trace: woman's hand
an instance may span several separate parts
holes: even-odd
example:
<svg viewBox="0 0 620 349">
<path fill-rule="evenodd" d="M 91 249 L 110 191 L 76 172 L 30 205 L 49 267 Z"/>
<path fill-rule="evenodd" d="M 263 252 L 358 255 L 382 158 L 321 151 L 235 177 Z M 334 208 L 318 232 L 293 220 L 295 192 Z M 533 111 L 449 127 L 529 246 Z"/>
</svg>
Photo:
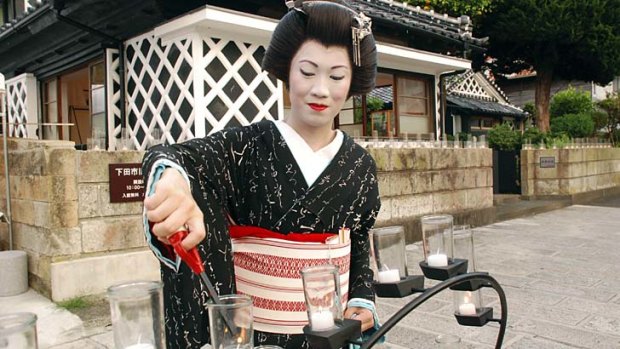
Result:
<svg viewBox="0 0 620 349">
<path fill-rule="evenodd" d="M 346 318 L 358 320 L 362 322 L 361 327 L 363 332 L 373 327 L 374 325 L 374 320 L 373 315 L 371 311 L 365 308 L 359 307 L 350 307 L 345 310 L 344 318 Z"/>
<path fill-rule="evenodd" d="M 179 171 L 172 168 L 167 168 L 163 173 L 161 177 L 155 185 L 155 192 L 150 196 L 145 198 L 144 202 L 147 218 L 150 222 L 155 223 L 152 227 L 153 234 L 162 242 L 169 244 L 168 237 L 176 232 L 185 225 L 189 231 L 189 235 L 182 241 L 182 246 L 187 250 L 191 249 L 201 242 L 206 236 L 202 213 L 192 196 L 190 189 L 185 179 Z"/>
</svg>

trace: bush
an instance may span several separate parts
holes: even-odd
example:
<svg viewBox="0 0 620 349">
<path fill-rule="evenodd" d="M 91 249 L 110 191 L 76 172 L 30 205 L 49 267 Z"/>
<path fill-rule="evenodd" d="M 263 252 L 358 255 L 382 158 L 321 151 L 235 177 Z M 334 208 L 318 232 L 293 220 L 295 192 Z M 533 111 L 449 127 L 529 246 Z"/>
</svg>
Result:
<svg viewBox="0 0 620 349">
<path fill-rule="evenodd" d="M 581 113 L 579 114 L 568 114 L 551 119 L 551 132 L 557 135 L 564 134 L 572 138 L 580 138 L 589 137 L 593 135 L 595 128 L 595 124 L 590 113 Z"/>
<path fill-rule="evenodd" d="M 523 141 L 524 142 L 529 140 L 530 144 L 534 145 L 542 143 L 544 139 L 545 135 L 542 131 L 536 127 L 528 127 L 524 132 L 522 136 L 521 137 Z"/>
<path fill-rule="evenodd" d="M 504 124 L 496 125 L 488 132 L 488 138 L 489 146 L 494 149 L 499 150 L 515 150 L 520 148 L 521 138 L 519 132 L 512 129 L 511 125 L 507 123 L 502 123 Z"/>
<path fill-rule="evenodd" d="M 568 89 L 556 93 L 553 97 L 550 104 L 550 113 L 551 119 L 569 114 L 584 114 L 591 113 L 594 109 L 589 92 L 579 91 L 570 86 Z"/>
</svg>

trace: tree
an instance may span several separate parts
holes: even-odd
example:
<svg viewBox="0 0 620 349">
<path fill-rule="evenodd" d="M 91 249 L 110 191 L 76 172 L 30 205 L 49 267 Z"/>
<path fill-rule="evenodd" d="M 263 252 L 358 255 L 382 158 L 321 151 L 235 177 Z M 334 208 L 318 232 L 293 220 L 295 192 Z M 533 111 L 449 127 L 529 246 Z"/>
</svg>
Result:
<svg viewBox="0 0 620 349">
<path fill-rule="evenodd" d="M 536 85 L 535 98 L 537 125 L 544 132 L 549 131 L 549 107 L 551 82 L 556 78 L 583 80 L 603 84 L 609 83 L 615 76 L 620 75 L 620 7 L 617 0 L 496 0 L 491 3 L 489 12 L 481 18 L 479 32 L 475 36 L 489 36 L 488 56 L 493 58 L 492 68 L 495 73 L 505 74 L 519 72 L 525 69 L 533 69 L 536 73 Z M 477 64 L 484 64 L 483 59 Z"/>
<path fill-rule="evenodd" d="M 488 10 L 493 0 L 405 0 L 404 2 L 412 6 L 429 7 L 437 13 L 446 13 L 451 16 L 458 17 L 462 15 L 466 15 L 474 19 L 483 14 Z"/>
</svg>

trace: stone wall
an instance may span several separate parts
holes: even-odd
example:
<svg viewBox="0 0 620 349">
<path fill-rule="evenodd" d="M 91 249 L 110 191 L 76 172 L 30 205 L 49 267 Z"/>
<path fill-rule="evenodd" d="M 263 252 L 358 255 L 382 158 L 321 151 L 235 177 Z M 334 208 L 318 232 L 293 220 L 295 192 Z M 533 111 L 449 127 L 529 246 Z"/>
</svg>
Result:
<svg viewBox="0 0 620 349">
<path fill-rule="evenodd" d="M 158 263 L 146 246 L 141 228 L 141 202 L 127 203 L 110 203 L 109 192 L 108 163 L 140 163 L 143 153 L 136 151 L 115 152 L 93 151 L 75 151 L 73 142 L 24 139 L 8 139 L 9 169 L 14 249 L 27 251 L 29 259 L 29 280 L 32 287 L 56 301 L 82 295 L 102 293 L 111 284 L 131 279 L 158 279 Z M 0 210 L 6 213 L 6 193 L 4 172 L 1 173 Z M 8 229 L 4 224 L 0 238 L 0 248 L 8 249 Z"/>
<path fill-rule="evenodd" d="M 521 167 L 522 195 L 531 198 L 539 198 L 549 196 L 561 196 L 573 198 L 573 202 L 588 201 L 579 199 L 589 196 L 600 196 L 607 192 L 620 190 L 620 148 L 583 148 L 581 149 L 557 149 L 521 150 Z M 555 163 L 553 167 L 541 167 L 541 157 L 548 159 L 554 159 Z"/>
<path fill-rule="evenodd" d="M 454 215 L 456 223 L 478 225 L 490 224 L 494 220 L 493 193 L 492 149 L 436 148 L 369 148 L 368 150 L 376 161 L 378 169 L 379 187 L 382 203 L 382 207 L 377 220 L 376 226 L 405 225 L 407 243 L 421 240 L 421 230 L 419 220 L 423 215 L 448 213 Z"/>
<path fill-rule="evenodd" d="M 143 153 L 136 151 L 107 152 L 103 151 L 75 151 L 73 142 L 9 139 L 9 173 L 10 177 L 14 248 L 28 252 L 30 286 L 57 301 L 83 295 L 100 294 L 110 285 L 127 280 L 160 278 L 158 262 L 146 246 L 142 231 L 141 202 L 125 203 L 110 203 L 108 163 L 136 163 L 141 161 Z M 491 149 L 369 148 L 370 152 L 377 162 L 382 206 L 376 226 L 405 225 L 408 243 L 420 239 L 419 217 L 428 214 L 449 213 L 455 215 L 457 221 L 478 225 L 490 223 L 493 219 L 492 168 Z M 0 210 L 5 211 L 6 194 L 3 173 L 0 188 Z M 0 248 L 6 249 L 8 244 L 7 228 L 1 227 Z"/>
</svg>

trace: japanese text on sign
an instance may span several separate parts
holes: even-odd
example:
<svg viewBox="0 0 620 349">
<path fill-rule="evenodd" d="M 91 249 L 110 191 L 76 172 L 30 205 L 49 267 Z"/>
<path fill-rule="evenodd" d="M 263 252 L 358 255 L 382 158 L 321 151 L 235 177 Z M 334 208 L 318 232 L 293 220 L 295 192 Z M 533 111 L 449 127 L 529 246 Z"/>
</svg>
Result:
<svg viewBox="0 0 620 349">
<path fill-rule="evenodd" d="M 142 201 L 144 197 L 145 188 L 142 176 L 141 163 L 127 163 L 125 164 L 109 164 L 109 176 L 110 180 L 109 184 L 110 198 L 111 203 L 129 202 L 136 201 Z"/>
</svg>

